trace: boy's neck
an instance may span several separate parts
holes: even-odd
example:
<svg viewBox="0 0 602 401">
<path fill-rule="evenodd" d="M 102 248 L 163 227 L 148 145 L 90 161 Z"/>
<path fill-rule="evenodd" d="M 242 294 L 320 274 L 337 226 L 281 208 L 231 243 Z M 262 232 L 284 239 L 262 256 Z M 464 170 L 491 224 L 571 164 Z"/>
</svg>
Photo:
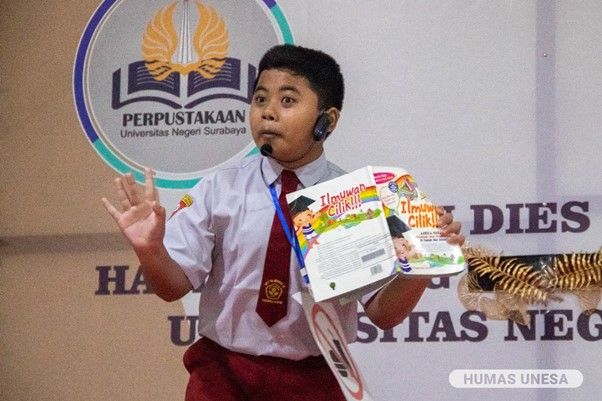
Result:
<svg viewBox="0 0 602 401">
<path fill-rule="evenodd" d="M 276 160 L 280 165 L 286 169 L 291 170 L 295 170 L 305 166 L 311 163 L 320 158 L 323 153 L 323 149 L 320 149 L 320 151 L 310 155 L 304 155 L 301 159 L 289 162 L 281 160 Z"/>
<path fill-rule="evenodd" d="M 274 162 L 288 170 L 295 170 L 302 167 L 312 163 L 321 157 L 324 151 L 321 143 L 313 142 L 309 148 L 302 156 L 297 158 L 293 160 L 286 160 L 282 159 L 275 155 L 270 151 L 265 154 L 262 147 L 261 154 L 265 156 L 272 162 Z"/>
<path fill-rule="evenodd" d="M 284 169 L 294 171 L 297 173 L 299 178 L 301 179 L 302 175 L 308 174 L 311 176 L 317 175 L 316 180 L 324 174 L 318 172 L 321 168 L 322 163 L 320 160 L 322 159 L 323 151 L 318 157 L 313 160 L 302 163 L 296 164 L 283 163 L 278 161 L 273 158 L 267 157 L 266 158 L 265 162 L 267 162 L 272 166 L 271 170 L 274 171 L 275 175 L 274 180 L 280 173 L 281 169 Z"/>
</svg>

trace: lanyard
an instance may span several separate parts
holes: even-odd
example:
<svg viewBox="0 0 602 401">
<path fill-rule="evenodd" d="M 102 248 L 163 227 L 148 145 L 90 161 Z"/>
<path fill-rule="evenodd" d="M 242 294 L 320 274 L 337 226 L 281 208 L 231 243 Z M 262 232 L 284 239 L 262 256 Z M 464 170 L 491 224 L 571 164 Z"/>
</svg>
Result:
<svg viewBox="0 0 602 401">
<path fill-rule="evenodd" d="M 278 198 L 273 182 L 269 187 L 273 203 L 282 226 L 285 232 L 287 238 L 291 246 L 295 253 L 305 284 L 308 285 L 309 281 L 308 277 L 305 271 L 305 264 L 296 235 L 294 233 L 294 228 L 289 228 Z"/>
</svg>

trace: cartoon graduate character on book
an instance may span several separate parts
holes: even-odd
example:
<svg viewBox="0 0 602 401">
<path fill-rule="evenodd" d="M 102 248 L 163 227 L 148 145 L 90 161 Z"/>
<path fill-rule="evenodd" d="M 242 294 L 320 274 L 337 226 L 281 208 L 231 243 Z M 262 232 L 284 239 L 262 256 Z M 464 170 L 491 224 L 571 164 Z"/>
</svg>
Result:
<svg viewBox="0 0 602 401">
<path fill-rule="evenodd" d="M 409 259 L 417 258 L 421 256 L 412 245 L 410 241 L 404 237 L 404 233 L 410 232 L 411 228 L 404 223 L 400 218 L 394 215 L 390 215 L 386 219 L 393 241 L 395 252 L 398 259 L 396 262 L 396 267 L 397 271 L 401 270 L 406 273 L 411 271 L 412 267 L 409 263 Z"/>
<path fill-rule="evenodd" d="M 311 223 L 316 215 L 309 209 L 309 206 L 316 201 L 303 195 L 288 204 L 290 213 L 292 217 L 292 221 L 296 232 L 298 235 L 301 231 L 307 243 L 307 252 L 315 245 L 319 245 L 318 238 L 318 234 L 314 229 Z"/>
</svg>

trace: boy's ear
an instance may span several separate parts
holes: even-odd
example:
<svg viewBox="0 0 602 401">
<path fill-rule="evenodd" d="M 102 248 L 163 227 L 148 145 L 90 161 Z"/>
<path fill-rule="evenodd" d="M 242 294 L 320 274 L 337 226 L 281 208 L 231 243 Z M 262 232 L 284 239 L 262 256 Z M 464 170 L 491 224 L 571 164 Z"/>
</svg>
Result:
<svg viewBox="0 0 602 401">
<path fill-rule="evenodd" d="M 328 115 L 330 123 L 327 129 L 328 134 L 332 133 L 335 129 L 336 127 L 341 114 L 339 110 L 335 107 L 331 107 L 331 108 L 325 110 L 324 113 Z"/>
</svg>

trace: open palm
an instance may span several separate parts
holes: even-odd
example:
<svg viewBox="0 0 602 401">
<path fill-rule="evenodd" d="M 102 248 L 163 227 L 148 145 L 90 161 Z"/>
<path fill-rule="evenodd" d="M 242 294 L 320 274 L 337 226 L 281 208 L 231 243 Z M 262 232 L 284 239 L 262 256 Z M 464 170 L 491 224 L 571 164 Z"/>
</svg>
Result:
<svg viewBox="0 0 602 401">
<path fill-rule="evenodd" d="M 140 191 L 131 174 L 116 178 L 115 184 L 123 212 L 118 211 L 106 198 L 102 198 L 102 202 L 109 213 L 117 223 L 126 238 L 136 250 L 145 250 L 162 244 L 165 231 L 165 210 L 160 204 L 157 191 L 153 182 L 153 171 L 146 168 L 144 191 Z"/>
</svg>

